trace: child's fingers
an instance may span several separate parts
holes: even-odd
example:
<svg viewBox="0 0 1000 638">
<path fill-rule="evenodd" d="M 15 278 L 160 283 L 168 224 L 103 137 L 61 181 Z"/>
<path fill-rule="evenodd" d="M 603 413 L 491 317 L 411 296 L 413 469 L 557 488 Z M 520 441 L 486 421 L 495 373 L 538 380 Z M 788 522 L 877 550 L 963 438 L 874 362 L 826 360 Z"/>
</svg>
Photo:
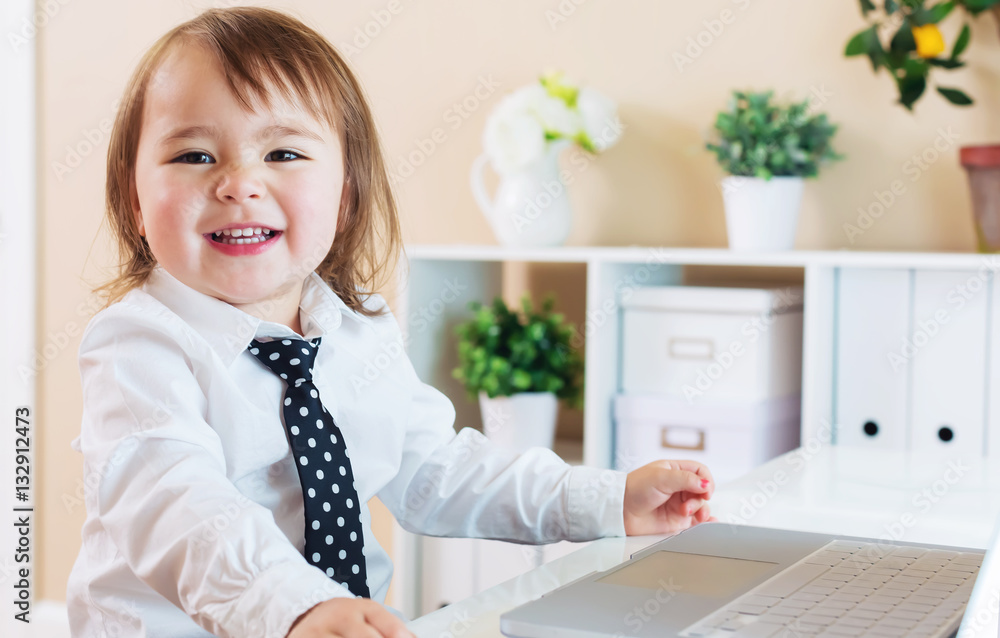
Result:
<svg viewBox="0 0 1000 638">
<path fill-rule="evenodd" d="M 373 638 L 415 638 L 414 634 L 407 629 L 403 621 L 380 605 L 365 611 L 365 619 L 375 631 L 371 633 Z"/>
<path fill-rule="evenodd" d="M 699 462 L 691 460 L 677 460 L 671 462 L 673 466 L 686 471 L 696 473 L 700 478 L 708 480 L 710 489 L 708 499 L 714 494 L 715 484 L 714 479 L 710 471 L 707 466 Z"/>
<path fill-rule="evenodd" d="M 656 476 L 656 489 L 665 494 L 676 494 L 680 492 L 686 491 L 699 496 L 708 493 L 709 489 L 709 481 L 702 478 L 692 471 L 680 470 L 667 470 L 658 472 Z"/>
</svg>

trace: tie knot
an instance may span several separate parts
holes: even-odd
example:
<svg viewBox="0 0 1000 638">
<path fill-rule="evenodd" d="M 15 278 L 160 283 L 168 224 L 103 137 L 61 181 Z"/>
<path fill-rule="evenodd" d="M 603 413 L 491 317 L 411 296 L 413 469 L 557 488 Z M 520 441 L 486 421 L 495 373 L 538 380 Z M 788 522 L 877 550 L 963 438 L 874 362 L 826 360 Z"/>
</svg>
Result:
<svg viewBox="0 0 1000 638">
<path fill-rule="evenodd" d="M 300 339 L 282 339 L 262 342 L 255 339 L 250 342 L 249 351 L 266 366 L 288 383 L 297 386 L 304 382 L 312 380 L 312 369 L 321 339 L 319 337 L 310 342 Z"/>
</svg>

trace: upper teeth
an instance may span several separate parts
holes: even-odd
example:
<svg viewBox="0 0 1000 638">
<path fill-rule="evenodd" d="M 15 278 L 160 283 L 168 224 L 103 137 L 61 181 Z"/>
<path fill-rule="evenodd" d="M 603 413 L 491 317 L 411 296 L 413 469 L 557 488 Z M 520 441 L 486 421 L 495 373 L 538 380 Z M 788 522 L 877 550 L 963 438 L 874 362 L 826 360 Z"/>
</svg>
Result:
<svg viewBox="0 0 1000 638">
<path fill-rule="evenodd" d="M 214 234 L 218 235 L 222 235 L 236 237 L 248 237 L 257 234 L 270 234 L 271 230 L 259 227 L 254 228 L 234 229 L 225 229 Z"/>
</svg>

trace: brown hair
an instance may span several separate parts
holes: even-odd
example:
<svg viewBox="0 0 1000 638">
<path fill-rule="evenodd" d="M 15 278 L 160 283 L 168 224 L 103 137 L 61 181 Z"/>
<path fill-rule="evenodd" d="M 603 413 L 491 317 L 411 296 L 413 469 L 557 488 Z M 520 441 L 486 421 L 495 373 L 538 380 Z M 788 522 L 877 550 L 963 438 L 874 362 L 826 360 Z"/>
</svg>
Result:
<svg viewBox="0 0 1000 638">
<path fill-rule="evenodd" d="M 143 284 L 157 264 L 145 238 L 140 236 L 131 205 L 135 190 L 135 164 L 142 121 L 144 97 L 151 78 L 173 44 L 200 44 L 217 57 L 234 97 L 249 111 L 257 100 L 267 108 L 272 102 L 269 87 L 276 87 L 285 99 L 300 99 L 310 114 L 340 133 L 344 157 L 344 184 L 336 239 L 316 271 L 352 310 L 370 317 L 382 312 L 363 306 L 364 299 L 386 275 L 392 273 L 403 250 L 397 210 L 374 121 L 358 81 L 337 51 L 321 35 L 293 17 L 277 11 L 254 7 L 211 9 L 167 32 L 146 52 L 130 78 L 115 119 L 107 158 L 106 215 L 119 251 L 118 276 L 93 290 L 106 296 L 104 308 L 121 299 L 130 290 Z"/>
</svg>

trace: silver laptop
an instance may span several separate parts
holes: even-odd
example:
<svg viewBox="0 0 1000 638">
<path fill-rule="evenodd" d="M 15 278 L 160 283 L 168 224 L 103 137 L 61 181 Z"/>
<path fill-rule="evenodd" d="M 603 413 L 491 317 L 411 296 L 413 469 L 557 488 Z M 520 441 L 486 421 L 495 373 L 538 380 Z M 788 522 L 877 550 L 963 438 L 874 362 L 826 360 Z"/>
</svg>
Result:
<svg viewBox="0 0 1000 638">
<path fill-rule="evenodd" d="M 642 550 L 614 569 L 588 575 L 500 616 L 501 633 L 514 638 L 617 638 L 628 636 L 659 638 L 786 638 L 810 636 L 913 636 L 975 638 L 997 638 L 997 599 L 1000 586 L 997 531 L 992 542 L 990 567 L 978 578 L 986 554 L 983 550 L 801 532 L 721 523 L 703 523 Z"/>
</svg>

